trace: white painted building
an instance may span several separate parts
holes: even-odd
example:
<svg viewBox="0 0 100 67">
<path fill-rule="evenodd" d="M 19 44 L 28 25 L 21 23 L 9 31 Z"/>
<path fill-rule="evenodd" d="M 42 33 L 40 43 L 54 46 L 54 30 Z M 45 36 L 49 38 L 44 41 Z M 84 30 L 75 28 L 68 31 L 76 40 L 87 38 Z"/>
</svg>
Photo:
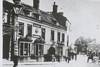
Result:
<svg viewBox="0 0 100 67">
<path fill-rule="evenodd" d="M 54 44 L 55 50 L 57 51 L 55 53 L 56 53 L 56 55 L 59 55 L 61 57 L 65 56 L 65 50 L 67 45 L 67 26 L 66 26 L 66 21 L 68 20 L 61 13 L 57 13 L 57 11 L 55 11 L 55 8 L 57 10 L 57 5 L 55 5 L 55 2 L 53 7 L 54 8 L 52 14 L 49 14 L 49 13 L 39 10 L 38 7 L 35 7 L 34 8 L 28 5 L 25 5 L 25 4 L 21 4 L 21 8 L 17 8 L 20 9 L 20 12 L 16 15 L 16 13 L 13 14 L 13 13 L 9 14 L 9 11 L 11 11 L 12 10 L 12 12 L 15 12 L 16 11 L 16 9 L 13 4 L 6 1 L 3 1 L 3 4 L 4 5 L 3 8 L 4 8 L 4 11 L 3 12 L 5 14 L 6 13 L 6 15 L 3 16 L 6 17 L 7 19 L 9 19 L 9 20 L 7 20 L 7 23 L 11 23 L 7 25 L 11 26 L 11 24 L 13 24 L 12 26 L 14 26 L 15 29 L 17 29 L 13 31 L 13 34 L 11 33 L 12 36 L 13 36 L 13 40 L 11 39 L 12 41 L 11 42 L 13 42 L 13 44 L 15 44 L 15 45 L 12 45 L 12 43 L 8 42 L 9 43 L 9 48 L 7 48 L 9 50 L 8 52 L 9 52 L 9 55 L 7 57 L 4 57 L 4 58 L 8 59 L 14 55 L 11 55 L 14 53 L 15 54 L 18 55 L 20 57 L 20 60 L 27 60 L 27 59 L 36 59 L 37 56 L 38 58 L 43 58 L 43 56 L 48 53 L 48 51 L 51 45 Z M 33 43 L 36 41 L 36 39 L 38 39 L 39 37 L 42 37 L 42 40 L 45 41 L 45 43 L 38 43 L 38 44 Z M 61 22 L 60 20 L 58 20 L 61 17 L 62 17 L 61 20 L 65 20 Z M 14 22 L 14 24 L 12 22 L 8 22 L 10 20 Z M 6 8 L 6 5 L 11 6 Z M 7 18 L 7 16 L 10 16 L 11 18 Z M 5 40 L 6 38 L 4 38 L 4 42 L 6 42 L 6 40 Z M 5 52 L 3 52 L 4 54 L 3 55 L 5 56 L 5 52 L 7 52 L 5 51 Z M 5 24 L 4 27 L 5 27 L 6 23 L 4 23 Z M 5 36 L 5 34 L 3 35 L 3 37 Z M 4 49 L 5 49 L 5 46 L 4 46 Z M 37 3 L 38 5 L 39 3 Z M 15 9 L 15 11 L 13 11 Z M 14 19 L 15 21 L 13 21 Z M 6 35 L 8 35 L 8 33 Z M 56 15 L 55 12 L 56 12 Z M 14 49 L 11 49 L 14 48 Z M 10 7 L 12 7 L 10 8 Z M 13 16 L 15 16 L 13 17 Z M 14 46 L 12 47 L 12 46 Z M 13 50 L 15 50 L 13 51 Z M 36 5 L 35 5 L 36 6 Z M 10 27 L 9 27 L 10 28 Z M 11 37 L 12 38 L 12 37 Z M 9 39 L 8 39 L 9 40 Z M 6 44 L 6 43 L 5 43 Z M 4 45 L 4 44 L 3 44 Z M 33 57 L 32 57 L 33 56 Z"/>
</svg>

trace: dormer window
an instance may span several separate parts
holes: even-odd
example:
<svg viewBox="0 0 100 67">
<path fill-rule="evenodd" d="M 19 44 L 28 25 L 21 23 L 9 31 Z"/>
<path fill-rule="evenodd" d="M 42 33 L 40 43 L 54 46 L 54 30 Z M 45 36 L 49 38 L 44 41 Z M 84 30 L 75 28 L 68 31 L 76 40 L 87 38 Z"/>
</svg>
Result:
<svg viewBox="0 0 100 67">
<path fill-rule="evenodd" d="M 39 20 L 41 20 L 41 18 L 43 17 L 39 16 Z"/>
<path fill-rule="evenodd" d="M 60 25 L 57 21 L 56 25 L 59 26 Z"/>
<path fill-rule="evenodd" d="M 33 13 L 31 11 L 29 14 L 30 17 L 33 17 Z"/>
<path fill-rule="evenodd" d="M 24 11 L 24 15 L 29 16 L 30 15 L 30 11 L 28 10 L 22 10 Z"/>
<path fill-rule="evenodd" d="M 37 19 L 39 19 L 39 14 L 34 14 L 34 18 Z"/>
<path fill-rule="evenodd" d="M 55 19 L 51 18 L 52 21 L 55 25 L 57 23 Z"/>
</svg>

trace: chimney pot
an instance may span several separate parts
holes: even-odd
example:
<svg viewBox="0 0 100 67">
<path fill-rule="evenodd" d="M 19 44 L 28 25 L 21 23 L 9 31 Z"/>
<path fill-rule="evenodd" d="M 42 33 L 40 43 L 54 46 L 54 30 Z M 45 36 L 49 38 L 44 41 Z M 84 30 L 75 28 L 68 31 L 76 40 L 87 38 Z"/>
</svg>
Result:
<svg viewBox="0 0 100 67">
<path fill-rule="evenodd" d="M 53 9 L 53 13 L 57 13 L 57 7 L 58 7 L 55 3 L 54 1 Z"/>
<path fill-rule="evenodd" d="M 33 6 L 35 9 L 39 9 L 39 0 L 33 0 Z"/>
</svg>

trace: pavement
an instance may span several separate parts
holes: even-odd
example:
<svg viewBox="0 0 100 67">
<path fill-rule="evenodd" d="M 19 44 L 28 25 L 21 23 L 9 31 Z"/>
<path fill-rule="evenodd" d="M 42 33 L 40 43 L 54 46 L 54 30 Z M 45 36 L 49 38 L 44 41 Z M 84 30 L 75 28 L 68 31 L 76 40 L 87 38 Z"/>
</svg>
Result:
<svg viewBox="0 0 100 67">
<path fill-rule="evenodd" d="M 83 55 L 78 55 L 77 60 L 71 60 L 70 63 L 64 62 L 66 61 L 58 62 L 40 62 L 26 63 L 20 63 L 19 62 L 18 67 L 23 67 L 21 66 L 26 67 L 100 67 L 100 64 L 97 62 L 94 63 L 91 61 L 87 63 L 87 56 Z M 13 67 L 13 63 L 11 61 L 9 65 L 9 63 L 3 63 L 3 67 Z"/>
<path fill-rule="evenodd" d="M 63 62 L 55 65 L 55 67 L 100 67 L 100 63 L 99 65 L 98 62 L 93 63 L 92 61 L 91 61 L 87 63 L 87 56 L 83 55 L 78 55 L 78 57 L 76 61 L 74 60 L 70 61 L 70 63 Z"/>
</svg>

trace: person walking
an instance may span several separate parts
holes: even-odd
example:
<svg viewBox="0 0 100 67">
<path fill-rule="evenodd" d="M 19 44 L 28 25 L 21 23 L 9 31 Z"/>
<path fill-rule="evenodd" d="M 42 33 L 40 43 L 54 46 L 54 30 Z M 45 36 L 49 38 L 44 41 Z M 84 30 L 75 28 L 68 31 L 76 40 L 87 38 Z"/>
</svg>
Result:
<svg viewBox="0 0 100 67">
<path fill-rule="evenodd" d="M 93 63 L 93 56 L 94 56 L 91 50 L 88 55 L 87 63 L 88 61 L 89 63 L 90 58 L 91 59 Z"/>
<path fill-rule="evenodd" d="M 64 54 L 66 54 L 65 59 L 65 61 L 69 63 L 70 59 L 70 50 L 68 49 L 66 49 L 66 53 Z"/>
<path fill-rule="evenodd" d="M 76 61 L 77 59 L 77 47 L 75 47 L 74 50 L 74 57 Z"/>
</svg>

